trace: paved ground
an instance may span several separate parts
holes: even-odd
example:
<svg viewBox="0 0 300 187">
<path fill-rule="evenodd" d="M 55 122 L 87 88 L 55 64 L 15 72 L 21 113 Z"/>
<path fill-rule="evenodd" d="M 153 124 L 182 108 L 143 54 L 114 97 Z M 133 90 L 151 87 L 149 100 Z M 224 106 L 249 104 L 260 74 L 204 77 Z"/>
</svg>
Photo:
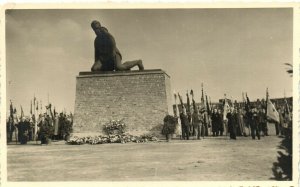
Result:
<svg viewBox="0 0 300 187">
<path fill-rule="evenodd" d="M 167 180 L 184 181 L 203 181 L 207 180 L 211 181 L 234 180 L 271 180 L 272 174 L 272 163 L 276 161 L 277 153 L 277 147 L 281 139 L 275 136 L 264 137 L 260 140 L 253 140 L 249 137 L 241 137 L 236 141 L 223 137 L 214 138 L 212 137 L 202 140 L 191 140 L 187 141 L 175 140 L 171 142 L 142 143 L 86 145 L 66 145 L 62 142 L 57 142 L 47 146 L 35 145 L 33 141 L 28 145 L 8 145 L 8 181 L 163 181 Z"/>
</svg>

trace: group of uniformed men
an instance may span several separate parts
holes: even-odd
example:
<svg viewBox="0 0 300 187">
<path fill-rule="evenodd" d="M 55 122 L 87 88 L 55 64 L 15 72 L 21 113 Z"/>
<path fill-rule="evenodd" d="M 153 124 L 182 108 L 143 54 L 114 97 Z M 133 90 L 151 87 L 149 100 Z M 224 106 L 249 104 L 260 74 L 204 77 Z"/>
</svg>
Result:
<svg viewBox="0 0 300 187">
<path fill-rule="evenodd" d="M 228 132 L 230 139 L 236 139 L 237 136 L 251 136 L 253 140 L 257 137 L 258 140 L 260 140 L 261 135 L 268 136 L 268 130 L 266 113 L 264 108 L 258 108 L 254 106 L 248 111 L 246 112 L 245 108 L 238 109 L 234 107 L 229 108 L 227 112 L 224 117 L 224 112 L 220 109 L 214 108 L 212 113 L 209 116 L 208 113 L 204 108 L 196 110 L 192 112 L 188 112 L 183 104 L 179 117 L 181 124 L 182 133 L 180 134 L 182 139 L 189 140 L 191 136 L 198 139 L 204 138 L 210 134 L 215 137 L 216 136 L 223 136 L 224 132 L 227 136 Z M 283 136 L 285 127 L 284 126 L 287 122 L 283 116 L 284 116 L 283 112 L 279 108 L 278 110 L 280 119 L 280 123 L 274 121 L 276 130 L 276 135 L 282 134 Z"/>
<path fill-rule="evenodd" d="M 47 139 L 49 138 L 53 140 L 61 140 L 66 138 L 70 133 L 72 128 L 73 120 L 72 114 L 67 114 L 64 112 L 59 113 L 54 112 L 54 114 L 50 115 L 46 113 L 40 114 L 39 115 L 36 122 L 33 114 L 32 117 L 17 117 L 16 113 L 15 115 L 10 115 L 7 121 L 7 142 L 12 142 L 13 139 L 21 144 L 25 144 L 29 141 L 40 140 L 42 144 L 47 144 Z M 37 129 L 35 135 L 35 123 L 37 123 Z"/>
</svg>

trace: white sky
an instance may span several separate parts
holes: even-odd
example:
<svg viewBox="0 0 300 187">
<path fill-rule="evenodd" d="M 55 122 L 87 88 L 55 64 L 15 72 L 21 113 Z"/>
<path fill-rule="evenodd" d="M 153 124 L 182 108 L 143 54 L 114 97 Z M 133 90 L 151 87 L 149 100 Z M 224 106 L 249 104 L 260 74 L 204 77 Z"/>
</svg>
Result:
<svg viewBox="0 0 300 187">
<path fill-rule="evenodd" d="M 194 89 L 196 101 L 200 101 L 201 91 L 201 82 L 203 82 L 205 91 L 211 98 L 213 102 L 223 97 L 224 93 L 237 100 L 241 100 L 242 92 L 247 92 L 251 100 L 265 97 L 265 91 L 267 86 L 271 97 L 283 97 L 284 89 L 287 96 L 292 96 L 292 79 L 286 72 L 286 67 L 283 63 L 292 63 L 293 31 L 293 14 L 292 9 L 273 8 L 267 9 L 179 9 L 117 10 L 7 10 L 6 15 L 6 33 L 7 107 L 11 98 L 18 111 L 22 104 L 25 113 L 29 113 L 30 105 L 34 92 L 39 101 L 46 105 L 48 92 L 50 101 L 59 110 L 74 111 L 76 76 L 81 71 L 89 71 L 93 63 L 94 53 L 93 42 L 95 35 L 90 26 L 92 20 L 99 20 L 111 33 L 115 38 L 124 60 L 142 59 L 146 69 L 162 69 L 170 75 L 172 89 L 184 95 L 187 89 Z"/>
</svg>

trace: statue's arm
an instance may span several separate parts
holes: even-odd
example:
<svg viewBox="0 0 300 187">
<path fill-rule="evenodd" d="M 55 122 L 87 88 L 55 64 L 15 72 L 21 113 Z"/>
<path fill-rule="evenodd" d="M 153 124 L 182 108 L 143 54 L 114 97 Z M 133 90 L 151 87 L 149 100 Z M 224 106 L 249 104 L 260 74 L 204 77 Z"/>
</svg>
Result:
<svg viewBox="0 0 300 187">
<path fill-rule="evenodd" d="M 100 56 L 97 41 L 96 43 L 96 39 L 94 43 L 95 59 L 94 57 L 95 62 L 99 62 L 100 60 Z"/>
</svg>

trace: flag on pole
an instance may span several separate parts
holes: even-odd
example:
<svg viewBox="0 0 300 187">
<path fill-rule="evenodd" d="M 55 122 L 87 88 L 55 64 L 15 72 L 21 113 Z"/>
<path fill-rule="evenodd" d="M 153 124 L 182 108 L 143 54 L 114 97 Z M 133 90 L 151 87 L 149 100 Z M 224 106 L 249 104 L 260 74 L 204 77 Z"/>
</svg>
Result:
<svg viewBox="0 0 300 187">
<path fill-rule="evenodd" d="M 223 113 L 223 120 L 227 120 L 227 114 L 230 108 L 229 104 L 226 97 L 226 94 L 224 94 L 224 98 Z"/>
<path fill-rule="evenodd" d="M 285 104 L 284 109 L 284 113 L 285 119 L 288 119 L 286 120 L 291 121 L 292 120 L 291 117 L 292 119 L 291 115 L 290 108 L 286 99 L 287 98 L 284 98 Z"/>
<path fill-rule="evenodd" d="M 24 116 L 24 112 L 22 106 L 20 106 L 21 110 L 21 120 Z"/>
<path fill-rule="evenodd" d="M 10 99 L 10 116 L 13 117 L 14 110 L 13 107 L 12 101 Z"/>
<path fill-rule="evenodd" d="M 42 101 L 40 99 L 40 113 L 42 113 L 42 108 L 43 110 L 42 105 Z"/>
<path fill-rule="evenodd" d="M 212 110 L 213 108 L 213 106 L 211 102 L 211 97 L 209 96 L 210 109 Z"/>
<path fill-rule="evenodd" d="M 245 109 L 247 113 L 249 113 L 251 108 L 251 105 L 250 100 L 246 92 L 246 102 Z"/>
<path fill-rule="evenodd" d="M 201 85 L 201 93 L 202 91 L 201 100 L 201 104 L 203 108 L 205 105 L 204 95 L 203 86 L 203 82 Z"/>
<path fill-rule="evenodd" d="M 32 101 L 31 99 L 30 112 L 31 116 L 33 114 L 32 109 Z"/>
<path fill-rule="evenodd" d="M 198 109 L 196 105 L 196 103 L 194 99 L 194 93 L 192 89 L 190 92 L 191 97 L 192 95 L 192 100 L 193 108 L 194 112 L 198 112 L 197 113 L 200 111 L 197 111 Z"/>
<path fill-rule="evenodd" d="M 276 109 L 275 107 L 269 98 L 268 97 L 267 104 L 267 116 L 268 118 L 273 120 L 277 122 L 281 121 L 279 119 L 279 114 Z"/>
<path fill-rule="evenodd" d="M 276 109 L 274 105 L 269 98 L 268 87 L 266 90 L 266 114 L 267 118 L 268 118 L 275 121 L 279 123 L 280 122 L 279 115 L 279 114 Z"/>
<path fill-rule="evenodd" d="M 186 109 L 188 114 L 192 113 L 191 112 L 190 98 L 189 97 L 188 90 L 186 94 L 187 98 L 187 109 Z"/>
<path fill-rule="evenodd" d="M 178 92 L 178 97 L 182 108 L 183 110 L 184 106 L 183 101 L 181 96 Z"/>
<path fill-rule="evenodd" d="M 211 115 L 211 111 L 210 106 L 208 102 L 208 98 L 206 94 L 205 96 L 206 98 L 206 102 L 207 114 L 210 115 Z"/>
<path fill-rule="evenodd" d="M 242 92 L 242 96 L 243 106 L 244 108 L 246 106 L 246 102 L 244 94 L 244 92 Z"/>
<path fill-rule="evenodd" d="M 36 110 L 38 111 L 39 106 L 37 105 L 39 105 L 37 100 Z"/>
</svg>

